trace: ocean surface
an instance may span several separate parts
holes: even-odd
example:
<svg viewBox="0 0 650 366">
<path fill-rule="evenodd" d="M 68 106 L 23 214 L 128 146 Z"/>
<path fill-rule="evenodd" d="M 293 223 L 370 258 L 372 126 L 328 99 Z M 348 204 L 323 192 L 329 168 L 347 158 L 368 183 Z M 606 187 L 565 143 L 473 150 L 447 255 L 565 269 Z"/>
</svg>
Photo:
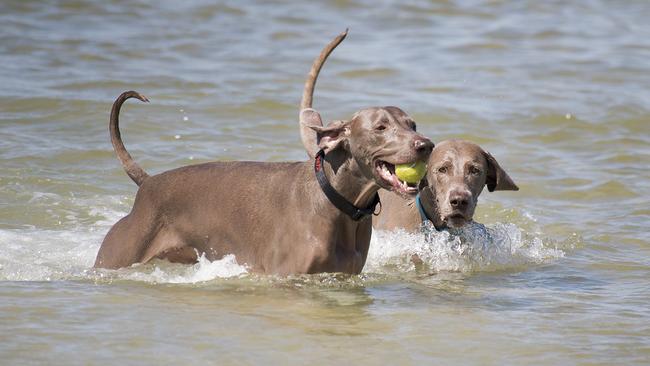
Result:
<svg viewBox="0 0 650 366">
<path fill-rule="evenodd" d="M 650 25 L 649 1 L 483 1 L 479 0 L 409 1 L 342 0 L 326 2 L 257 1 L 40 1 L 2 0 L 0 10 L 0 365 L 179 364 L 243 364 L 650 365 Z M 290 161 L 307 159 L 299 138 L 297 115 L 303 83 L 313 59 L 330 39 L 349 27 L 350 33 L 324 66 L 313 102 L 326 120 L 349 118 L 358 109 L 378 105 L 399 105 L 417 121 L 419 130 L 436 142 L 451 138 L 471 139 L 493 154 L 521 189 L 517 192 L 482 193 L 474 223 L 457 236 L 438 232 L 427 242 L 422 234 L 374 232 L 367 266 L 360 276 L 329 274 L 283 278 L 250 274 L 232 255 L 212 263 L 204 259 L 192 266 L 156 262 L 115 271 L 91 269 L 99 245 L 111 225 L 130 211 L 136 190 L 113 153 L 107 130 L 111 103 L 124 90 L 137 90 L 150 98 L 151 104 L 129 101 L 122 109 L 122 134 L 129 151 L 150 175 L 184 165 L 216 160 Z M 415 252 L 425 261 L 417 267 L 408 260 Z"/>
</svg>

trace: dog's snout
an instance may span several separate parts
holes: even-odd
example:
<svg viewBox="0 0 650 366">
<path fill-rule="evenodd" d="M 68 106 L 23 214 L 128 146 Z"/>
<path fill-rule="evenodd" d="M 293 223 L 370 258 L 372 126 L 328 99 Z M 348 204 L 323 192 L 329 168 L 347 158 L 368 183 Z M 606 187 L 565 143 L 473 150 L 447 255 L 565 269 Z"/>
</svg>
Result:
<svg viewBox="0 0 650 366">
<path fill-rule="evenodd" d="M 467 208 L 469 204 L 470 196 L 468 193 L 459 191 L 453 191 L 450 195 L 450 199 L 449 201 L 451 206 L 456 209 L 463 209 Z"/>
<path fill-rule="evenodd" d="M 420 154 L 430 154 L 433 148 L 434 148 L 434 144 L 429 139 L 423 138 L 418 138 L 414 139 L 413 144 L 415 151 Z"/>
</svg>

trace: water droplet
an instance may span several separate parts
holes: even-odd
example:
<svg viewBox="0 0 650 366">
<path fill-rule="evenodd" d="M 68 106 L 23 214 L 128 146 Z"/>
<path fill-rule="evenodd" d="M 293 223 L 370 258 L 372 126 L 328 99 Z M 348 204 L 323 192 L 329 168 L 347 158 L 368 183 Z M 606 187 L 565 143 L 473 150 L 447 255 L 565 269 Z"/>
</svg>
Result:
<svg viewBox="0 0 650 366">
<path fill-rule="evenodd" d="M 181 135 L 178 135 L 178 134 L 173 137 L 178 140 L 179 139 L 181 138 Z"/>
</svg>

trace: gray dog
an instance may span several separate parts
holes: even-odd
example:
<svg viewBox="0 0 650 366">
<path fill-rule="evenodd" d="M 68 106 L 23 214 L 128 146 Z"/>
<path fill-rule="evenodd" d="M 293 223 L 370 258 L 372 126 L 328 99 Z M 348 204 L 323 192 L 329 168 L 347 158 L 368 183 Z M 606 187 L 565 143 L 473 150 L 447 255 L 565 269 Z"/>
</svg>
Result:
<svg viewBox="0 0 650 366">
<path fill-rule="evenodd" d="M 415 193 L 417 188 L 401 185 L 394 174 L 394 165 L 426 160 L 433 147 L 432 142 L 414 131 L 414 123 L 405 112 L 395 107 L 377 107 L 360 110 L 349 120 L 333 122 L 324 127 L 319 114 L 311 108 L 314 85 L 321 67 L 329 54 L 346 36 L 347 30 L 331 42 L 314 62 L 306 83 L 301 106 L 300 120 L 302 141 L 310 156 L 307 162 L 264 163 L 260 162 L 215 162 L 182 167 L 149 177 L 133 160 L 122 143 L 118 125 L 119 108 L 129 98 L 148 100 L 137 92 L 124 92 L 114 103 L 110 120 L 110 129 L 113 146 L 127 173 L 139 187 L 132 211 L 112 227 L 104 239 L 96 259 L 95 267 L 118 268 L 159 258 L 185 263 L 194 263 L 199 255 L 204 255 L 211 261 L 233 253 L 240 264 L 246 264 L 253 272 L 281 274 L 332 272 L 359 273 L 365 264 L 372 228 L 370 217 L 379 201 L 378 190 L 384 188 L 406 195 Z"/>
<path fill-rule="evenodd" d="M 485 185 L 490 192 L 500 190 L 518 190 L 517 186 L 501 167 L 493 156 L 474 143 L 462 140 L 447 140 L 437 144 L 429 157 L 426 178 L 422 180 L 420 194 L 415 198 L 404 198 L 389 192 L 381 192 L 382 211 L 373 221 L 374 229 L 390 230 L 401 228 L 411 231 L 417 231 L 423 221 L 428 220 L 439 230 L 449 227 L 458 228 L 472 221 L 479 195 Z"/>
</svg>

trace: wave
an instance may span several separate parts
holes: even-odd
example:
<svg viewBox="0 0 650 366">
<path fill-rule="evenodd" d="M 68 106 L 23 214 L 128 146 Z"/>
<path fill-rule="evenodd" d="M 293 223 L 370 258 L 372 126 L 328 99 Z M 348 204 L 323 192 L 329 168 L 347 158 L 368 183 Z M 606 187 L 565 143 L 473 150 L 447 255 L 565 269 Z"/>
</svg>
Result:
<svg viewBox="0 0 650 366">
<path fill-rule="evenodd" d="M 558 248 L 547 245 L 538 237 L 527 233 L 512 223 L 498 223 L 487 226 L 477 223 L 470 223 L 462 228 L 448 231 L 436 231 L 432 224 L 426 223 L 420 232 L 410 233 L 400 229 L 393 231 L 374 231 L 364 272 L 408 272 L 425 270 L 432 272 L 485 272 L 517 269 L 531 265 L 542 264 L 565 256 L 565 252 Z"/>
<path fill-rule="evenodd" d="M 192 284 L 222 279 L 247 277 L 254 281 L 269 281 L 271 277 L 249 275 L 247 266 L 237 262 L 233 254 L 212 262 L 202 256 L 196 264 L 188 266 L 159 261 L 117 270 L 92 269 L 93 263 L 103 237 L 113 223 L 125 214 L 122 209 L 114 209 L 116 197 L 109 197 L 108 201 L 95 201 L 95 206 L 90 211 L 91 221 L 84 225 L 73 219 L 78 224 L 60 229 L 29 228 L 0 230 L 0 280 L 11 281 L 43 281 L 72 280 L 110 282 L 117 280 L 138 281 L 150 283 Z M 523 230 L 514 224 L 495 224 L 487 226 L 473 223 L 465 226 L 462 230 L 437 232 L 431 227 L 425 227 L 422 232 L 410 233 L 400 230 L 390 232 L 374 231 L 364 272 L 361 276 L 330 276 L 309 276 L 298 281 L 317 282 L 363 282 L 363 278 L 391 277 L 397 274 L 426 271 L 431 272 L 462 272 L 493 271 L 523 268 L 532 265 L 545 263 L 564 256 L 564 251 Z M 92 207 L 90 198 L 81 202 Z M 296 279 L 287 278 L 288 283 Z"/>
</svg>

